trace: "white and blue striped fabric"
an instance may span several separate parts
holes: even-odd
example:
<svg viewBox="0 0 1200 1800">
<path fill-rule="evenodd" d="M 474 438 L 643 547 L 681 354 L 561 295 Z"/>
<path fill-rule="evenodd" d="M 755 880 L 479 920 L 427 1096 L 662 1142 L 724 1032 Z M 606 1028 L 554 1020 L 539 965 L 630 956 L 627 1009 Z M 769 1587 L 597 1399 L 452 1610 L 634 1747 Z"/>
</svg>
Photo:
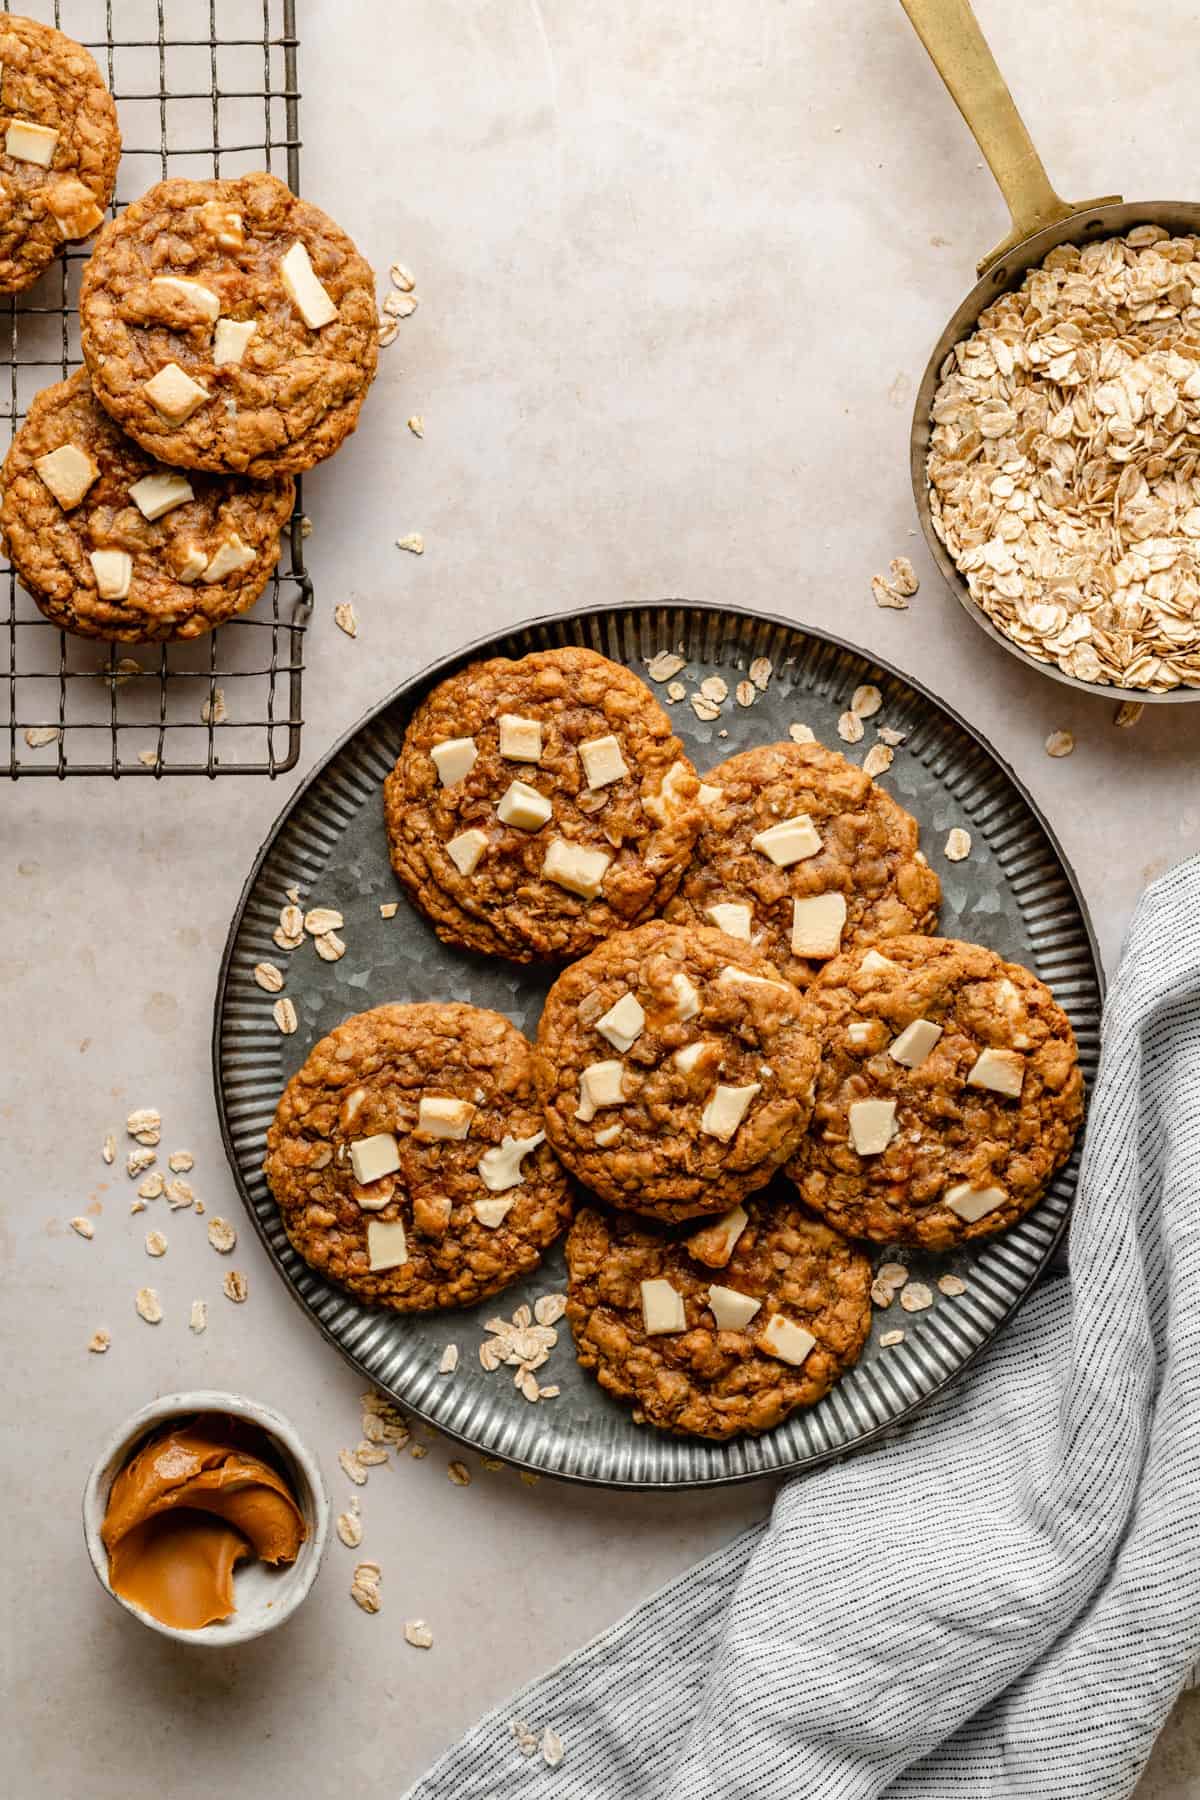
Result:
<svg viewBox="0 0 1200 1800">
<path fill-rule="evenodd" d="M 768 1524 L 742 1535 L 482 1721 L 410 1791 L 418 1800 L 862 1800 L 883 1794 L 915 1800 L 1114 1800 L 1128 1795 L 1200 1648 L 1200 859 L 1156 882 L 1140 904 L 1106 1009 L 1103 1049 L 1070 1239 L 1070 1279 L 1047 1280 L 992 1349 L 912 1423 L 879 1446 L 784 1485 Z M 556 1770 L 521 1756 L 508 1727 L 514 1715 L 561 1733 L 567 1754 Z"/>
</svg>

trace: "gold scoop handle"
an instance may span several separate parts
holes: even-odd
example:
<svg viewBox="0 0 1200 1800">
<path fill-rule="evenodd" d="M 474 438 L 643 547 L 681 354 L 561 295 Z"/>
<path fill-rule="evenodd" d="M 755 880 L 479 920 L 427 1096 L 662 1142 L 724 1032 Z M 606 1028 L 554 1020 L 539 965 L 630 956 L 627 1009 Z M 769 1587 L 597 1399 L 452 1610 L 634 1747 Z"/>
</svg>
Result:
<svg viewBox="0 0 1200 1800">
<path fill-rule="evenodd" d="M 902 6 L 975 139 L 998 184 L 1011 212 L 1012 230 L 998 246 L 978 262 L 980 275 L 1027 237 L 1082 210 L 1117 203 L 1121 196 L 1076 203 L 1065 202 L 1055 191 L 987 43 L 968 0 L 901 0 Z"/>
</svg>

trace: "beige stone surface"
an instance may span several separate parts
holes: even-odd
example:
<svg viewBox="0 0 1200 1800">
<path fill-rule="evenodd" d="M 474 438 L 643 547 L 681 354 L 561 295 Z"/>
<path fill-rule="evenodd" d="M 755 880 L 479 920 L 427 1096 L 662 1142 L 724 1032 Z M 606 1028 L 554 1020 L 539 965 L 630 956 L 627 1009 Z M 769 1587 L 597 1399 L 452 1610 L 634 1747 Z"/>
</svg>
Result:
<svg viewBox="0 0 1200 1800">
<path fill-rule="evenodd" d="M 683 595 L 745 604 L 833 628 L 928 682 L 987 735 L 1035 791 L 1080 873 L 1110 966 L 1144 881 L 1200 846 L 1196 751 L 1200 709 L 1151 708 L 1133 731 L 1114 730 L 1111 705 L 1061 690 L 989 645 L 942 590 L 915 529 L 907 472 L 909 407 L 930 346 L 1005 222 L 999 197 L 897 5 L 768 0 L 699 9 L 689 0 L 308 1 L 300 10 L 304 189 L 340 219 L 381 272 L 397 257 L 415 271 L 420 308 L 401 324 L 356 438 L 305 483 L 316 594 L 301 770 L 280 782 L 23 782 L 2 795 L 0 995 L 7 1027 L 2 1117 L 7 1300 L 0 1325 L 11 1423 L 3 1474 L 7 1587 L 20 1634 L 8 1653 L 10 1792 L 75 1800 L 199 1800 L 210 1793 L 214 1757 L 236 1793 L 393 1795 L 480 1712 L 766 1509 L 767 1487 L 676 1498 L 605 1496 L 478 1470 L 467 1490 L 447 1483 L 448 1444 L 369 1473 L 359 1552 L 333 1542 L 316 1592 L 288 1629 L 226 1657 L 194 1654 L 134 1628 L 92 1582 L 80 1538 L 77 1501 L 96 1441 L 151 1394 L 189 1385 L 238 1385 L 287 1411 L 322 1458 L 337 1512 L 350 1497 L 335 1455 L 358 1441 L 357 1380 L 302 1320 L 247 1230 L 237 1248 L 250 1299 L 230 1306 L 201 1219 L 177 1212 L 154 1276 L 165 1318 L 148 1327 L 133 1309 L 147 1266 L 122 1159 L 103 1165 L 100 1143 L 134 1105 L 162 1110 L 162 1152 L 187 1147 L 197 1159 L 187 1178 L 211 1215 L 240 1216 L 212 1114 L 207 1044 L 216 961 L 251 856 L 293 784 L 356 717 L 426 661 L 485 631 L 597 601 Z M 1193 92 L 1174 72 L 1195 28 L 1186 0 L 1160 0 L 1153 34 L 1114 0 L 1070 0 L 1034 16 L 1019 0 L 980 0 L 980 10 L 1054 175 L 1067 193 L 1186 194 L 1195 183 Z M 1200 1708 L 1184 1698 L 1138 1795 L 1175 1800 L 1200 1792 Z M 922 582 L 908 612 L 880 611 L 869 586 L 895 555 L 911 555 Z M 369 1618 L 348 1597 L 356 1555 L 382 1564 L 384 1611 Z M 209 29 L 202 0 L 168 0 L 174 29 Z M 428 1619 L 435 1647 L 420 1655 L 401 1642 L 404 1618 Z M 1074 732 L 1075 754 L 1052 761 L 1042 745 L 1060 729 Z M 333 607 L 351 601 L 359 620 L 356 640 L 335 628 Z M 209 1301 L 208 1331 L 187 1330 L 194 1298 Z M 90 1243 L 66 1224 L 81 1212 L 96 1222 Z M 393 548 L 410 531 L 425 537 L 420 557 Z M 99 1326 L 113 1333 L 105 1356 L 86 1351 Z"/>
</svg>

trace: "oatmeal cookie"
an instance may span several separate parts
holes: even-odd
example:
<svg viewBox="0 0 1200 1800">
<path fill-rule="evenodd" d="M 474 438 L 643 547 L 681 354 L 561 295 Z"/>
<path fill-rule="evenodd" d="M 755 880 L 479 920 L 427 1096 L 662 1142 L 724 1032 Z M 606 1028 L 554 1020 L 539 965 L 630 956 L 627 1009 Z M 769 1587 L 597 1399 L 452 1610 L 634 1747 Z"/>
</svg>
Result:
<svg viewBox="0 0 1200 1800">
<path fill-rule="evenodd" d="M 633 1403 L 635 1421 L 675 1433 L 719 1440 L 772 1429 L 797 1409 L 815 1404 L 857 1360 L 871 1328 L 870 1265 L 863 1253 L 796 1203 L 756 1201 L 739 1210 L 717 1242 L 714 1227 L 696 1235 L 655 1225 L 633 1215 L 582 1208 L 567 1238 L 568 1316 L 580 1362 L 613 1397 Z"/>
<path fill-rule="evenodd" d="M 811 1130 L 787 1170 L 806 1203 L 842 1231 L 874 1242 L 943 1250 L 1002 1231 L 1030 1211 L 1070 1152 L 1083 1114 L 1083 1087 L 1071 1025 L 1047 988 L 1028 971 L 978 945 L 913 936 L 850 952 L 832 962 L 807 992 L 820 1017 L 822 1060 Z"/>
<path fill-rule="evenodd" d="M 268 173 L 255 173 L 224 180 L 169 179 L 154 186 L 103 229 L 84 274 L 80 295 L 81 343 L 98 401 L 146 451 L 170 465 L 263 477 L 304 471 L 332 454 L 352 430 L 377 366 L 377 312 L 372 271 L 339 226 Z"/>
<path fill-rule="evenodd" d="M 11 293 L 30 287 L 67 242 L 86 238 L 100 226 L 112 196 L 121 145 L 116 108 L 90 52 L 61 32 L 34 20 L 7 14 L 0 18 L 0 127 L 4 134 L 0 155 L 0 292 Z"/>
<path fill-rule="evenodd" d="M 570 1180 L 545 1141 L 534 1088 L 531 1046 L 516 1028 L 497 1013 L 458 1003 L 389 1004 L 352 1017 L 319 1042 L 285 1090 L 269 1132 L 265 1172 L 293 1247 L 313 1269 L 364 1299 L 402 1312 L 473 1305 L 533 1270 L 567 1224 L 571 1209 Z"/>
<path fill-rule="evenodd" d="M 165 470 L 128 438 L 96 404 L 84 369 L 37 395 L 9 450 L 0 479 L 0 536 L 20 579 L 48 619 L 77 635 L 131 643 L 196 637 L 248 608 L 258 598 L 279 558 L 281 532 L 292 512 L 295 484 L 287 475 L 259 484 L 240 477 Z"/>
<path fill-rule="evenodd" d="M 669 1222 L 724 1210 L 765 1183 L 796 1148 L 810 1116 L 819 1054 L 808 1002 L 760 953 L 714 929 L 654 922 L 613 937 L 564 972 L 550 989 L 540 1022 L 535 1067 L 548 1137 L 572 1173 L 608 1201 Z"/>
<path fill-rule="evenodd" d="M 520 961 L 578 956 L 614 931 L 637 924 L 659 910 L 678 882 L 701 822 L 697 779 L 666 716 L 643 683 L 632 672 L 585 648 L 569 647 L 473 664 L 434 688 L 411 718 L 399 759 L 385 786 L 385 813 L 393 868 L 414 902 L 446 942 Z"/>
<path fill-rule="evenodd" d="M 841 755 L 818 744 L 782 743 L 754 748 L 734 756 L 704 776 L 705 822 L 691 863 L 665 915 L 674 920 L 712 924 L 761 948 L 790 980 L 804 986 L 831 955 L 856 943 L 935 928 L 941 895 L 939 882 L 919 851 L 917 822 L 883 789 Z"/>
</svg>

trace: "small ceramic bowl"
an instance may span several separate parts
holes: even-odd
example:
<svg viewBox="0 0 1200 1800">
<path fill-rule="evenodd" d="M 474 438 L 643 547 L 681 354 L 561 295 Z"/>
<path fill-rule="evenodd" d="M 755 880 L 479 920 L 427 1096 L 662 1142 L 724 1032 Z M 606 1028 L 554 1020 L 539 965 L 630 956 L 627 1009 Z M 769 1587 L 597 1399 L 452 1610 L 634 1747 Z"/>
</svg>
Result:
<svg viewBox="0 0 1200 1800">
<path fill-rule="evenodd" d="M 290 1423 L 274 1410 L 242 1395 L 207 1390 L 170 1394 L 150 1403 L 123 1423 L 105 1443 L 90 1471 L 83 1495 L 83 1529 L 93 1569 L 106 1592 L 139 1622 L 162 1635 L 191 1645 L 224 1646 L 244 1643 L 279 1626 L 299 1608 L 311 1588 L 325 1550 L 329 1524 L 329 1503 L 319 1466 Z M 111 1590 L 108 1573 L 108 1556 L 100 1536 L 113 1480 L 149 1433 L 176 1419 L 200 1413 L 226 1413 L 256 1426 L 271 1439 L 309 1531 L 294 1564 L 274 1570 L 256 1560 L 240 1564 L 235 1574 L 236 1611 L 226 1620 L 189 1631 L 168 1626 Z"/>
</svg>

